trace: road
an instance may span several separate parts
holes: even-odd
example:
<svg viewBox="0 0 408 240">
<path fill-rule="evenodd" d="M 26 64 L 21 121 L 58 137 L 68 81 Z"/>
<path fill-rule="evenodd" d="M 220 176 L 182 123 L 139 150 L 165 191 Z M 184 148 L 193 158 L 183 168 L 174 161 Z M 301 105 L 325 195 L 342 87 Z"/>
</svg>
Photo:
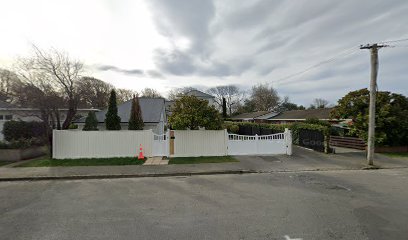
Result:
<svg viewBox="0 0 408 240">
<path fill-rule="evenodd" d="M 275 173 L 179 177 L 89 180 L 20 182 L 0 182 L 0 240 L 34 239 L 42 240 L 53 239 L 232 239 L 372 239 L 408 239 L 408 169 L 388 169 L 372 171 L 354 170 Z"/>
</svg>

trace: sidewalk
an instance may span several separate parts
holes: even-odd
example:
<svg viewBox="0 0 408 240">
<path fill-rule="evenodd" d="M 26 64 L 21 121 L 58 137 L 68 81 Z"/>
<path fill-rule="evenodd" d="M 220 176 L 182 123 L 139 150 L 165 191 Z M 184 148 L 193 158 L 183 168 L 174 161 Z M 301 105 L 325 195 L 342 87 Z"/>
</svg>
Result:
<svg viewBox="0 0 408 240">
<path fill-rule="evenodd" d="M 222 163 L 188 164 L 164 165 L 138 165 L 116 166 L 98 166 L 76 167 L 23 167 L 19 168 L 5 167 L 0 167 L 0 181 L 35 180 L 66 179 L 126 178 L 135 177 L 153 177 L 221 174 L 255 173 L 258 172 L 284 172 L 317 171 L 360 170 L 366 167 L 365 152 L 352 152 L 336 154 L 327 154 L 316 152 L 298 147 L 294 147 L 293 156 L 281 155 L 259 156 L 235 156 L 240 162 Z M 375 165 L 380 168 L 408 168 L 408 160 L 400 159 L 389 158 L 383 155 L 376 155 Z"/>
</svg>

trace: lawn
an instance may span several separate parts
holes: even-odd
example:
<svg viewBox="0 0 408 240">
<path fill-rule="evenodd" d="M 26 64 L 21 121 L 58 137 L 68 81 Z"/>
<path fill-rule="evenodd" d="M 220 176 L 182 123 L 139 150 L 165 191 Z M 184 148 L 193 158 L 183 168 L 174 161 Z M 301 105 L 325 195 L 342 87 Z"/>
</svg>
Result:
<svg viewBox="0 0 408 240">
<path fill-rule="evenodd" d="M 140 165 L 144 163 L 144 161 L 138 160 L 133 157 L 120 157 L 116 158 L 93 158 L 71 159 L 48 159 L 50 158 L 42 159 L 38 159 L 23 163 L 18 165 L 14 167 L 54 167 L 85 166 L 98 166 L 121 165 Z"/>
<path fill-rule="evenodd" d="M 389 157 L 398 158 L 408 159 L 408 153 L 382 153 L 385 155 Z"/>
<path fill-rule="evenodd" d="M 230 156 L 216 156 L 212 157 L 181 157 L 171 158 L 169 162 L 169 164 L 191 164 L 210 163 L 216 163 L 233 162 L 237 162 L 239 161 Z"/>
<path fill-rule="evenodd" d="M 0 166 L 1 166 L 13 163 L 12 161 L 0 161 Z"/>
</svg>

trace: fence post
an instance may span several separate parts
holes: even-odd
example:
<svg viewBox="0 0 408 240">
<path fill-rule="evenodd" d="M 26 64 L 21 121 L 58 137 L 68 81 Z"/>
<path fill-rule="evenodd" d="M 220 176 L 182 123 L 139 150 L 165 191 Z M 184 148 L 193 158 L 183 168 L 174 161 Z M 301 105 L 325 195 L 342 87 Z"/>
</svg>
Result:
<svg viewBox="0 0 408 240">
<path fill-rule="evenodd" d="M 256 149 L 256 153 L 259 153 L 259 145 L 258 147 L 259 143 L 259 139 L 258 134 L 255 134 Z"/>
<path fill-rule="evenodd" d="M 229 155 L 228 154 L 228 138 L 229 140 L 227 129 L 224 129 L 224 137 L 225 151 L 225 156 Z"/>
<path fill-rule="evenodd" d="M 285 138 L 286 150 L 286 154 L 290 156 L 291 154 L 292 156 L 292 139 L 291 130 L 290 130 L 287 128 L 285 128 L 284 136 Z"/>
<path fill-rule="evenodd" d="M 166 134 L 166 146 L 165 144 L 166 148 L 166 157 L 170 157 L 170 130 L 167 130 L 165 134 Z"/>
<path fill-rule="evenodd" d="M 51 145 L 52 158 L 54 159 L 56 155 L 56 151 L 54 150 L 56 150 L 56 146 L 55 141 L 56 143 L 55 134 L 56 136 L 55 131 L 57 130 L 53 129 L 52 134 L 52 147 Z"/>
</svg>

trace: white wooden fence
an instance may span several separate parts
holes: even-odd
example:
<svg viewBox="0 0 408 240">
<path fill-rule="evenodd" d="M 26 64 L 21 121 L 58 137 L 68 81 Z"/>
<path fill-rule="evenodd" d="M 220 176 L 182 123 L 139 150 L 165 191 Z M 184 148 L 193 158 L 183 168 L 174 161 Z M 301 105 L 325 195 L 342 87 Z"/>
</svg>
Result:
<svg viewBox="0 0 408 240">
<path fill-rule="evenodd" d="M 163 135 L 156 135 L 151 130 L 135 131 L 85 131 L 55 130 L 53 133 L 53 158 L 57 159 L 92 158 L 127 157 L 134 157 L 138 156 L 140 143 L 142 146 L 145 157 L 158 156 L 170 156 L 170 137 L 169 132 Z M 292 151 L 292 145 L 291 134 L 289 130 L 278 134 L 258 136 L 247 136 L 232 134 L 228 134 L 226 130 L 213 131 L 211 130 L 199 130 L 195 131 L 185 130 L 174 131 L 174 157 L 216 156 L 235 155 L 281 154 L 286 154 L 291 155 Z"/>
<path fill-rule="evenodd" d="M 228 155 L 256 155 L 279 154 L 283 154 L 292 155 L 292 143 L 291 132 L 286 129 L 284 133 L 273 134 L 271 135 L 251 136 L 231 134 L 228 134 Z"/>
<path fill-rule="evenodd" d="M 152 130 L 134 131 L 128 131 L 124 130 L 120 131 L 86 131 L 54 130 L 53 133 L 53 158 L 59 159 L 70 158 L 98 158 L 121 157 L 133 157 L 138 156 L 140 144 L 142 144 L 144 155 L 148 157 L 155 155 L 155 151 L 153 151 L 154 139 Z"/>
<path fill-rule="evenodd" d="M 186 130 L 174 130 L 174 157 L 183 157 L 206 156 L 223 156 L 227 155 L 227 134 L 226 130 Z"/>
</svg>

